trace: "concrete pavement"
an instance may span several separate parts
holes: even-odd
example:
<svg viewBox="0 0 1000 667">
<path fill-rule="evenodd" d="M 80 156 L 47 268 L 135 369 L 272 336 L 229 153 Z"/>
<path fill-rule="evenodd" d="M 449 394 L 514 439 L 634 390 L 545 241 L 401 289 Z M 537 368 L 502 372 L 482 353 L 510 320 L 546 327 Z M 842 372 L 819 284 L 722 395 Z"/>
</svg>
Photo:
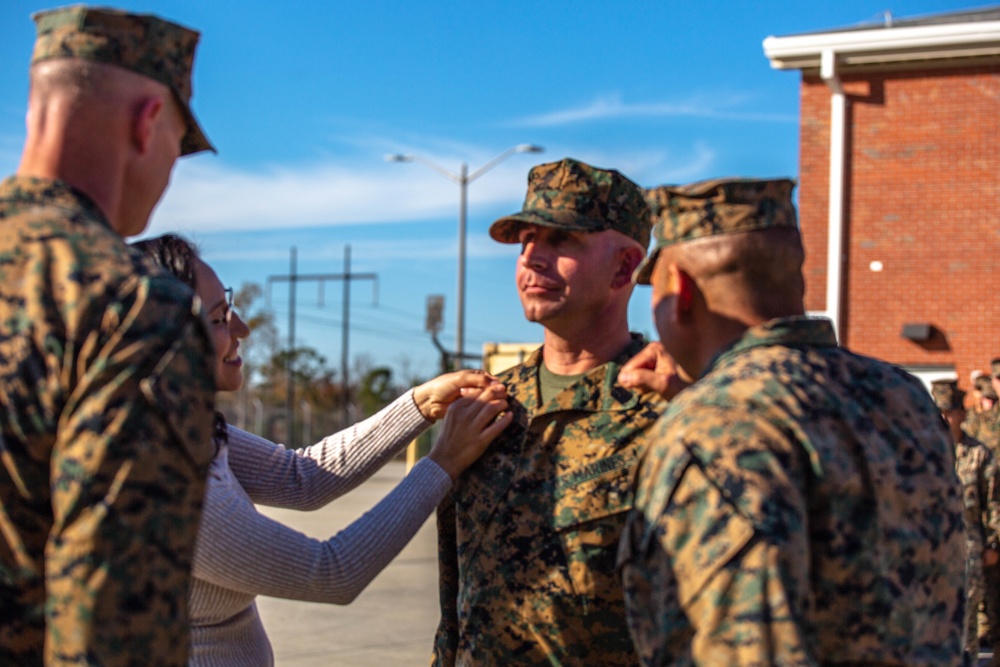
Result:
<svg viewBox="0 0 1000 667">
<path fill-rule="evenodd" d="M 351 667 L 423 666 L 429 663 L 431 645 L 438 618 L 436 535 L 432 516 L 407 547 L 351 605 L 341 606 L 281 600 L 260 596 L 258 607 L 273 647 L 277 667 L 328 667 L 332 665 Z M 394 460 L 360 487 L 315 513 L 260 507 L 263 513 L 314 537 L 327 538 L 348 525 L 378 502 L 403 478 L 405 465 Z"/>
</svg>

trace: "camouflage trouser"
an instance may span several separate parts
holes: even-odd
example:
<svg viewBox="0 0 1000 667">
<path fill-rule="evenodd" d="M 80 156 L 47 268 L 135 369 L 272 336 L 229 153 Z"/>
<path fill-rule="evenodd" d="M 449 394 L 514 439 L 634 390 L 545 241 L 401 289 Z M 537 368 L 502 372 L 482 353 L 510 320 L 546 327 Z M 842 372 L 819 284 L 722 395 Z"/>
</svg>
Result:
<svg viewBox="0 0 1000 667">
<path fill-rule="evenodd" d="M 991 663 L 992 667 L 1000 667 L 1000 651 L 996 650 L 1000 647 L 1000 604 L 1000 565 L 983 568 L 985 585 L 983 609 L 985 613 L 985 623 L 981 622 L 979 633 L 983 644 L 993 649 L 994 655 Z"/>
<path fill-rule="evenodd" d="M 965 642 L 965 652 L 972 657 L 974 665 L 980 646 L 979 617 L 980 613 L 979 608 L 984 599 L 986 591 L 986 584 L 984 578 L 984 568 L 977 552 L 974 557 L 968 560 L 966 574 L 966 591 Z"/>
</svg>

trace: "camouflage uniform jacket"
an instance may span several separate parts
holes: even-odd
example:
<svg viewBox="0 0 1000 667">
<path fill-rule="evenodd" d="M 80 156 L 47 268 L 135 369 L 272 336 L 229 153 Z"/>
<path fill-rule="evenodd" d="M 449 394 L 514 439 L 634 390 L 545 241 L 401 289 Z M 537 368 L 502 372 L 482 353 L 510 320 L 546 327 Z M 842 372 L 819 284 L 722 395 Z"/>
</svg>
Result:
<svg viewBox="0 0 1000 667">
<path fill-rule="evenodd" d="M 657 395 L 633 393 L 615 384 L 620 365 L 644 347 L 642 338 L 634 335 L 631 345 L 616 359 L 595 369 L 551 399 L 547 405 L 539 405 L 538 372 L 542 354 L 537 350 L 526 362 L 499 375 L 508 388 L 515 420 L 483 456 L 457 483 L 451 495 L 438 509 L 442 617 L 435 641 L 434 665 L 573 665 L 632 666 L 638 663 L 625 621 L 623 595 L 615 570 L 615 557 L 623 523 L 631 502 L 628 485 L 634 464 L 646 444 L 649 431 L 667 404 Z"/>
<path fill-rule="evenodd" d="M 956 446 L 956 470 L 963 489 L 964 514 L 969 554 L 970 558 L 981 559 L 985 546 L 996 540 L 1000 532 L 1000 469 L 995 456 L 982 443 L 964 433 L 962 439 Z"/>
<path fill-rule="evenodd" d="M 969 411 L 962 429 L 969 435 L 985 445 L 993 452 L 994 456 L 1000 456 L 1000 401 L 987 410 L 982 412 Z"/>
<path fill-rule="evenodd" d="M 915 378 L 890 365 L 839 348 L 829 321 L 793 317 L 773 320 L 752 328 L 711 362 L 704 377 L 673 399 L 637 472 L 634 509 L 625 528 L 619 557 L 632 635 L 645 665 L 906 665 L 912 667 L 943 667 L 960 664 L 964 603 L 965 539 L 951 437 L 930 395 Z"/>
<path fill-rule="evenodd" d="M 93 201 L 64 182 L 13 176 L 0 184 L 0 664 L 184 665 L 188 646 L 187 598 L 190 566 L 212 441 L 214 388 L 212 344 L 191 291 L 174 279 L 151 269 L 117 236 Z"/>
</svg>

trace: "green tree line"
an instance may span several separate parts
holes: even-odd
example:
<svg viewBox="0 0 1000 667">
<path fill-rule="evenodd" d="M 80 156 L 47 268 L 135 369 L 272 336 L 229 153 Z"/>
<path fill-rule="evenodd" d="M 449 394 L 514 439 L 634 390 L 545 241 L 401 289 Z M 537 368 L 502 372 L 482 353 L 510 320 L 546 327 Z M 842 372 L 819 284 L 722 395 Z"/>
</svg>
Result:
<svg viewBox="0 0 1000 667">
<path fill-rule="evenodd" d="M 261 305 L 262 289 L 257 283 L 244 283 L 234 295 L 235 306 L 252 333 L 240 343 L 245 381 L 241 391 L 218 394 L 219 408 L 231 424 L 290 447 L 306 446 L 373 414 L 421 380 L 415 377 L 397 378 L 390 367 L 377 365 L 368 356 L 360 355 L 353 359 L 348 385 L 344 386 L 339 373 L 328 365 L 327 359 L 313 347 L 297 346 L 291 349 L 280 340 L 273 313 Z M 289 368 L 294 376 L 295 407 L 294 424 L 295 442 L 288 442 L 288 408 Z"/>
</svg>

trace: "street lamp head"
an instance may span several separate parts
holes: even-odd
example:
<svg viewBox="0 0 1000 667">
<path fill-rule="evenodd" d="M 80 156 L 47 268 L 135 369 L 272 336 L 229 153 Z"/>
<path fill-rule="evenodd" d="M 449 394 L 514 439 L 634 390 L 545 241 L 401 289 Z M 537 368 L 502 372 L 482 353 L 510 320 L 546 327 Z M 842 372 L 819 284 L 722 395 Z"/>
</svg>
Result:
<svg viewBox="0 0 1000 667">
<path fill-rule="evenodd" d="M 543 147 L 531 144 L 520 144 L 515 147 L 515 152 L 520 153 L 541 153 L 545 151 Z"/>
<path fill-rule="evenodd" d="M 412 155 L 402 154 L 385 154 L 385 160 L 389 162 L 410 162 L 414 161 L 414 157 Z"/>
</svg>

